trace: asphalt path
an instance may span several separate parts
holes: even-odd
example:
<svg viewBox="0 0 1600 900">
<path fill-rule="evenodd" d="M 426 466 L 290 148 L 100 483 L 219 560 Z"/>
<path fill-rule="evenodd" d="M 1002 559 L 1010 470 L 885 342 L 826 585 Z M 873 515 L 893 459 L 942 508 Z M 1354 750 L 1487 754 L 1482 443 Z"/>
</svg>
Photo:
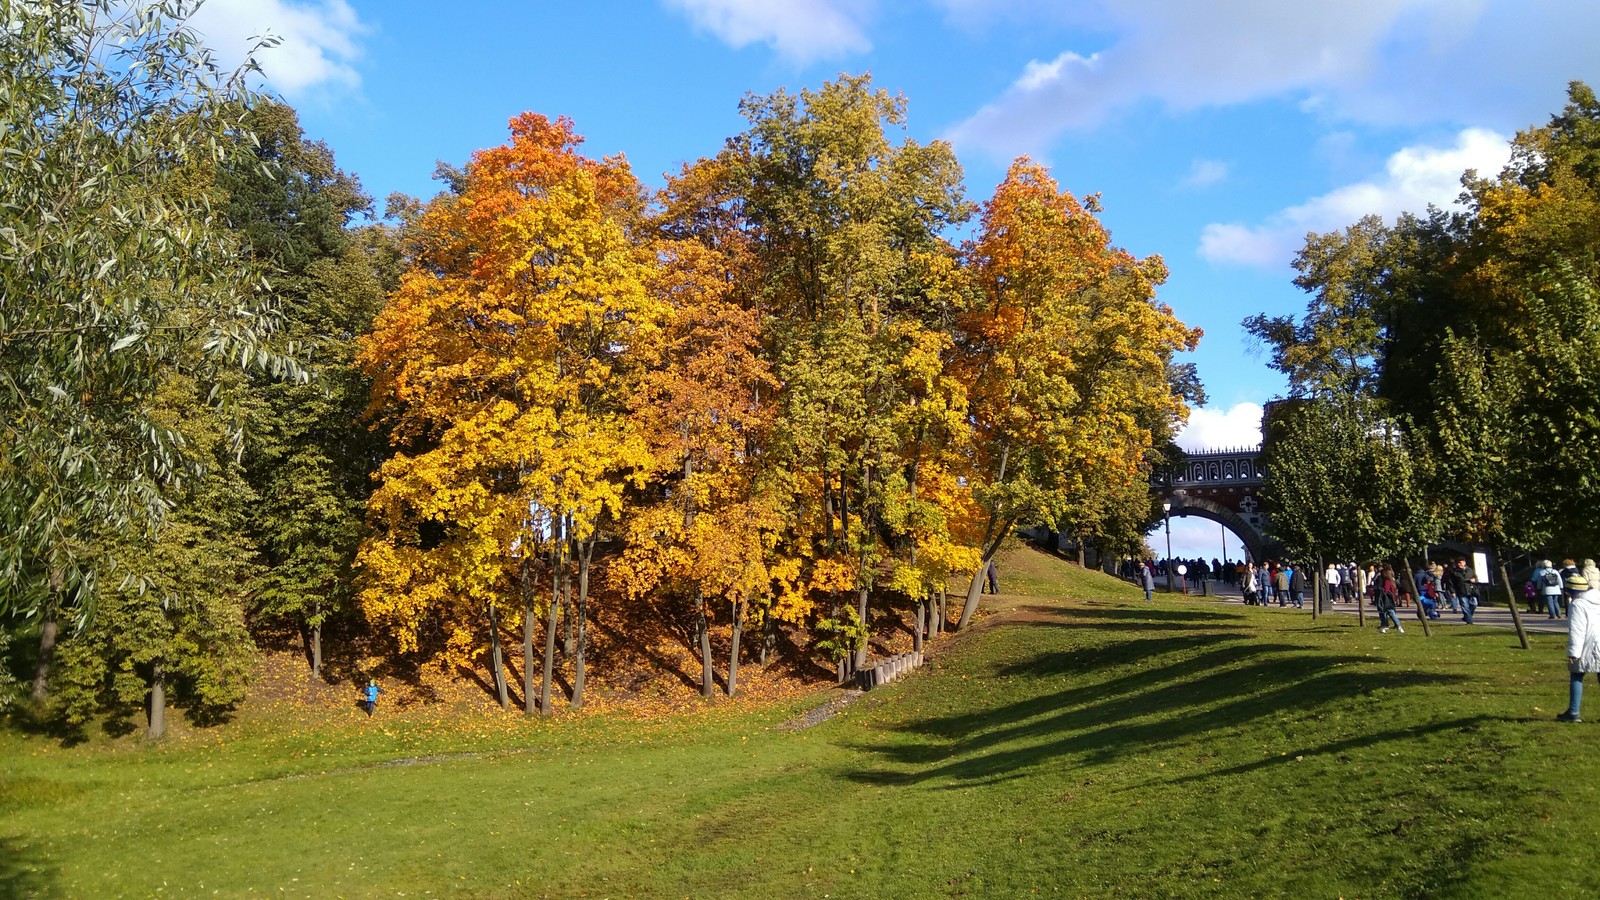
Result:
<svg viewBox="0 0 1600 900">
<path fill-rule="evenodd" d="M 1551 619 L 1543 612 L 1529 613 L 1523 605 L 1520 609 L 1523 628 L 1530 632 L 1566 634 L 1568 629 L 1566 618 Z M 1216 602 L 1243 605 L 1243 597 L 1238 588 L 1218 581 L 1208 581 L 1205 594 L 1192 587 L 1189 595 Z M 1474 615 L 1474 625 L 1514 629 L 1511 612 L 1506 607 L 1480 605 Z M 1430 625 L 1465 625 L 1460 614 L 1441 606 L 1439 618 L 1431 621 Z M 1296 609 L 1291 605 L 1280 607 L 1271 602 L 1264 608 L 1287 614 L 1310 616 L 1312 599 L 1308 594 L 1304 609 Z M 1414 625 L 1420 629 L 1415 606 L 1406 606 L 1397 610 L 1401 626 Z M 1356 603 L 1334 602 L 1331 606 L 1331 614 L 1356 615 L 1358 611 Z M 1376 623 L 1377 611 L 1369 603 L 1366 609 L 1366 617 Z M 1158 575 L 1156 594 L 1166 594 L 1164 580 Z"/>
</svg>

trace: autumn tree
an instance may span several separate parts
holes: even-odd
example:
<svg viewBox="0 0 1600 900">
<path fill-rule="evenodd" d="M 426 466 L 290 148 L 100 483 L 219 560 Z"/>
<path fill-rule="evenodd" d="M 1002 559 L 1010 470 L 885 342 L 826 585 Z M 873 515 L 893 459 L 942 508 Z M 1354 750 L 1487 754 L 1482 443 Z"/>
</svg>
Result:
<svg viewBox="0 0 1600 900">
<path fill-rule="evenodd" d="M 760 321 L 750 299 L 756 285 L 750 240 L 739 228 L 727 157 L 697 162 L 668 181 L 655 223 L 661 269 L 654 284 L 667 309 L 650 371 L 643 375 L 631 409 L 650 441 L 655 459 L 646 502 L 629 517 L 626 550 L 617 568 L 630 594 L 686 600 L 691 612 L 695 647 L 700 654 L 702 694 L 712 696 L 714 685 L 710 627 L 719 609 L 730 625 L 730 647 L 725 688 L 729 696 L 737 692 L 742 633 L 752 607 L 770 616 L 773 583 L 767 565 L 781 525 L 771 490 L 764 490 L 762 456 L 771 428 L 775 382 L 760 349 Z"/>
<path fill-rule="evenodd" d="M 980 301 L 961 318 L 962 372 L 968 383 L 975 444 L 970 480 L 983 511 L 979 569 L 973 573 L 959 625 L 966 625 L 979 605 L 982 571 L 1016 526 L 1042 524 L 1081 534 L 1094 532 L 1108 511 L 1106 487 L 1148 484 L 1150 451 L 1161 434 L 1150 426 L 1151 415 L 1179 422 L 1187 411 L 1169 376 L 1172 354 L 1195 347 L 1200 333 L 1185 327 L 1153 294 L 1167 273 L 1158 256 L 1140 260 L 1111 245 L 1109 232 L 1095 219 L 1096 199 L 1083 203 L 1061 189 L 1041 166 L 1019 159 L 984 208 L 981 231 L 968 252 L 982 290 Z"/>
<path fill-rule="evenodd" d="M 374 533 L 359 550 L 363 579 L 359 602 L 369 619 L 395 635 L 402 650 L 416 650 L 422 626 L 432 621 L 447 630 L 447 656 L 463 662 L 486 650 L 500 703 L 509 704 L 500 640 L 505 599 L 518 584 L 524 602 L 509 613 L 524 620 L 524 672 L 533 670 L 531 623 L 538 610 L 531 584 L 533 559 L 548 556 L 552 570 L 540 709 L 548 715 L 558 607 L 569 560 L 577 557 L 579 585 L 572 705 L 582 705 L 584 681 L 584 606 L 590 557 L 601 526 L 619 513 L 626 483 L 648 466 L 651 454 L 626 406 L 632 349 L 648 341 L 662 316 L 662 302 L 646 288 L 655 262 L 636 236 L 644 199 L 625 161 L 585 159 L 570 122 L 525 113 L 512 120 L 510 143 L 474 154 L 451 191 L 435 199 L 417 218 L 407 239 L 417 256 L 364 342 L 358 359 L 375 380 L 374 404 L 391 429 L 394 454 L 380 469 L 369 507 Z M 524 702 L 533 711 L 531 679 Z"/>
<path fill-rule="evenodd" d="M 945 352 L 942 335 L 953 314 L 955 296 L 938 282 L 953 255 L 940 233 L 970 215 L 962 195 L 960 168 L 947 143 L 892 142 L 888 131 L 905 123 L 906 100 L 871 86 L 868 76 L 845 77 L 818 90 L 747 97 L 740 107 L 750 126 L 730 143 L 730 154 L 741 167 L 740 193 L 761 281 L 757 298 L 766 353 L 780 385 L 771 451 L 787 494 L 784 552 L 799 570 L 793 580 L 802 596 L 825 601 L 828 620 L 852 629 L 865 625 L 872 588 L 889 559 L 904 556 L 912 545 L 890 525 L 886 509 L 908 502 L 903 495 L 912 490 L 919 403 L 960 399 L 937 391 L 919 399 L 918 371 L 901 363 L 910 355 Z M 845 669 L 865 661 L 865 643 L 854 639 L 840 663 Z M 854 593 L 853 612 L 837 610 L 845 592 Z"/>
</svg>

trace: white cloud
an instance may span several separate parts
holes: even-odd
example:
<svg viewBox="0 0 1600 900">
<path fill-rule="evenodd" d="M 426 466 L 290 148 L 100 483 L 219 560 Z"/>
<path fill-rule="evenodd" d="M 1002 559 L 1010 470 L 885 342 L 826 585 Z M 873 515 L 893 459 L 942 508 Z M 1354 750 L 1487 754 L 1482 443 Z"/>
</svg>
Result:
<svg viewBox="0 0 1600 900">
<path fill-rule="evenodd" d="M 271 35 L 281 40 L 277 46 L 260 51 L 256 56 L 270 86 L 287 96 L 302 95 L 310 89 L 328 86 L 350 90 L 360 88 L 360 77 L 353 65 L 362 55 L 359 39 L 368 30 L 346 0 L 319 0 L 315 2 L 295 2 L 291 0 L 207 0 L 189 21 L 224 65 L 231 67 L 238 64 L 260 36 Z"/>
<path fill-rule="evenodd" d="M 1260 0 L 1202 3 L 1167 0 L 1084 0 L 1072 5 L 1078 18 L 1095 22 L 1109 38 L 1092 53 L 1082 46 L 1051 59 L 1029 61 L 1011 87 L 949 133 L 954 142 L 1007 158 L 1023 152 L 1042 156 L 1061 131 L 1090 128 L 1137 103 L 1153 101 L 1175 110 L 1228 105 L 1270 98 L 1299 97 L 1307 111 L 1333 119 L 1390 125 L 1448 121 L 1486 122 L 1509 131 L 1557 107 L 1562 87 L 1572 78 L 1600 80 L 1600 55 L 1593 53 L 1593 36 L 1600 33 L 1600 3 L 1571 4 L 1553 0 L 1355 0 L 1321 4 Z M 961 0 L 943 0 L 953 16 L 966 20 L 981 14 L 981 7 Z M 1000 4 L 993 17 L 1015 17 L 1022 3 Z"/>
<path fill-rule="evenodd" d="M 1200 190 L 1216 184 L 1226 179 L 1229 173 L 1229 168 L 1227 164 L 1219 161 L 1206 159 L 1198 159 L 1193 162 L 1189 173 L 1182 182 L 1180 186 L 1194 190 Z"/>
<path fill-rule="evenodd" d="M 1263 409 L 1259 404 L 1244 402 L 1225 410 L 1201 407 L 1192 410 L 1185 428 L 1175 440 L 1179 447 L 1190 452 L 1258 446 L 1261 441 L 1261 421 Z"/>
<path fill-rule="evenodd" d="M 730 46 L 740 48 L 756 42 L 768 44 L 781 56 L 798 63 L 869 51 L 872 46 L 862 27 L 871 4 L 866 0 L 667 0 L 668 4 L 685 12 L 697 28 L 708 31 Z"/>
<path fill-rule="evenodd" d="M 1483 175 L 1496 175 L 1509 159 L 1508 138 L 1486 129 L 1467 129 L 1459 133 L 1455 145 L 1447 148 L 1420 146 L 1403 148 L 1388 159 L 1383 176 L 1339 188 L 1273 215 L 1262 224 L 1212 223 L 1202 230 L 1199 254 L 1209 261 L 1271 268 L 1289 264 L 1308 232 L 1322 233 L 1351 225 L 1363 216 L 1376 214 L 1390 220 L 1402 212 L 1423 213 L 1429 205 L 1452 207 L 1461 192 L 1460 178 L 1465 171 L 1473 168 Z"/>
</svg>

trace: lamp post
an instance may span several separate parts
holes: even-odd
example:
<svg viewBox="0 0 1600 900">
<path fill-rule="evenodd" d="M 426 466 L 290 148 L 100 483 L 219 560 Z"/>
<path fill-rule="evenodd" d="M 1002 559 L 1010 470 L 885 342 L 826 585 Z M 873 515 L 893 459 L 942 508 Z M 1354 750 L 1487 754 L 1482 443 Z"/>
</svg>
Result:
<svg viewBox="0 0 1600 900">
<path fill-rule="evenodd" d="M 1167 585 L 1169 594 L 1173 592 L 1173 565 L 1170 534 L 1170 513 L 1172 505 L 1170 501 L 1163 501 L 1163 506 L 1166 538 L 1167 557 L 1165 566 Z"/>
</svg>

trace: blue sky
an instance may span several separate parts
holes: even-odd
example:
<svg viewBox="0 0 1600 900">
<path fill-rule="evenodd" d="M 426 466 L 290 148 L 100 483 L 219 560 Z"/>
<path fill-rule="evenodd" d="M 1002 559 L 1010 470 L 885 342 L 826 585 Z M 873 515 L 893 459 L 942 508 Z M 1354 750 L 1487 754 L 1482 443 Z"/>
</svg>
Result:
<svg viewBox="0 0 1600 900">
<path fill-rule="evenodd" d="M 818 86 L 842 72 L 863 73 L 909 100 L 908 137 L 951 140 L 964 167 L 970 199 L 985 200 L 1014 156 L 1025 153 L 1049 164 L 1062 185 L 1076 194 L 1100 193 L 1113 239 L 1138 255 L 1160 253 L 1173 272 L 1161 298 L 1206 335 L 1194 357 L 1210 397 L 1179 442 L 1193 449 L 1253 442 L 1261 404 L 1285 387 L 1238 331 L 1243 316 L 1302 310 L 1290 263 L 1306 232 L 1337 229 L 1370 212 L 1386 216 L 1454 201 L 1463 168 L 1498 171 L 1511 135 L 1559 111 L 1570 79 L 1600 85 L 1600 2 L 1562 0 L 1349 0 L 1324 5 L 1274 0 L 642 0 L 635 2 L 554 2 L 550 0 L 208 0 L 195 22 L 224 61 L 238 60 L 252 35 L 272 33 L 283 42 L 259 56 L 272 90 L 296 106 L 308 136 L 325 141 L 379 202 L 392 191 L 431 197 L 435 160 L 461 165 L 474 150 L 504 142 L 508 118 L 524 110 L 571 117 L 593 155 L 624 153 L 645 183 L 717 149 L 743 126 L 736 107 L 744 94 Z M 1221 548 L 1216 524 L 1175 519 L 1174 551 L 1215 556 Z"/>
</svg>

